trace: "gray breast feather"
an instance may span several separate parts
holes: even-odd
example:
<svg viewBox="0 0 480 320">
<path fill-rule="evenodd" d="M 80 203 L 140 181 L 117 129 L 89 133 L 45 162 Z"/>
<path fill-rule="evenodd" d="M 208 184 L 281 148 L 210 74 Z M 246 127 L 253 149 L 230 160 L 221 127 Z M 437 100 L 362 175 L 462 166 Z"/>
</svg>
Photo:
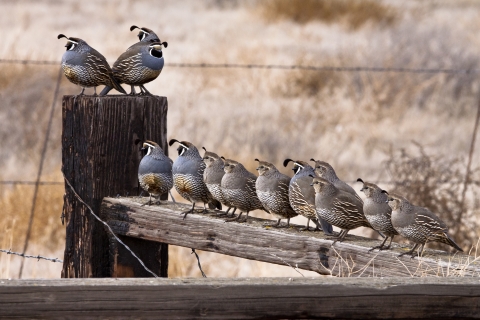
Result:
<svg viewBox="0 0 480 320">
<path fill-rule="evenodd" d="M 139 174 L 154 173 L 171 173 L 172 171 L 172 165 L 168 158 L 164 161 L 155 159 L 149 156 L 144 156 L 141 161 L 139 167 Z"/>
</svg>

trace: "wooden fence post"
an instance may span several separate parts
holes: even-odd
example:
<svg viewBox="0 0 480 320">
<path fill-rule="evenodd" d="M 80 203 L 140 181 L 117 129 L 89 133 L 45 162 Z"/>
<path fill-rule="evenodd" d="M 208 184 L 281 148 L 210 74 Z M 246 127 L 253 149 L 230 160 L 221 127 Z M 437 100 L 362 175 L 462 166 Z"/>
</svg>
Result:
<svg viewBox="0 0 480 320">
<path fill-rule="evenodd" d="M 107 196 L 134 196 L 140 193 L 137 176 L 138 165 L 142 155 L 138 141 L 148 139 L 157 142 L 168 155 L 166 134 L 168 105 L 166 97 L 150 96 L 140 96 L 110 95 L 105 97 L 83 96 L 64 96 L 62 106 L 63 127 L 62 138 L 62 171 L 80 197 L 91 206 L 94 212 L 99 216 L 102 199 Z M 121 245 L 117 246 L 101 224 L 95 220 L 86 207 L 76 199 L 69 186 L 65 184 L 64 206 L 66 230 L 66 242 L 62 277 L 67 278 L 108 277 L 147 277 L 151 276 Z M 126 240 L 127 245 L 139 256 L 148 268 L 160 276 L 167 277 L 168 259 L 168 245 L 138 239 Z"/>
</svg>

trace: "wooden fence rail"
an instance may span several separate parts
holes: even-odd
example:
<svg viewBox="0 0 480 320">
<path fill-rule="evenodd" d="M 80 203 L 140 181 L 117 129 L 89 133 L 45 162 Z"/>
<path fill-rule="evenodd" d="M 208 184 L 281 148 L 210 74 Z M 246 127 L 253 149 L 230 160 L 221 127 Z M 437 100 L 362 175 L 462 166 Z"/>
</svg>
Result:
<svg viewBox="0 0 480 320">
<path fill-rule="evenodd" d="M 104 198 L 101 207 L 101 216 L 117 234 L 129 237 L 225 254 L 233 256 L 310 270 L 326 275 L 334 275 L 348 277 L 384 277 L 405 276 L 409 277 L 438 276 L 480 276 L 480 259 L 464 254 L 452 254 L 437 250 L 426 250 L 423 257 L 412 259 L 408 256 L 397 257 L 399 253 L 407 249 L 407 245 L 393 244 L 393 250 L 368 252 L 371 247 L 378 245 L 380 241 L 356 236 L 348 236 L 346 241 L 334 244 L 320 232 L 302 232 L 298 230 L 301 226 L 279 229 L 264 226 L 275 221 L 255 218 L 249 218 L 249 223 L 227 222 L 217 217 L 215 211 L 208 214 L 189 214 L 184 221 L 181 212 L 191 206 L 166 202 L 161 205 L 144 206 L 148 198 L 130 197 L 132 198 Z"/>
<path fill-rule="evenodd" d="M 43 319 L 180 319 L 395 319 L 480 319 L 480 278 L 401 278 L 344 279 L 327 278 L 268 278 L 246 279 L 159 279 L 147 278 L 125 279 L 4 280 L 0 280 L 0 318 Z"/>
</svg>

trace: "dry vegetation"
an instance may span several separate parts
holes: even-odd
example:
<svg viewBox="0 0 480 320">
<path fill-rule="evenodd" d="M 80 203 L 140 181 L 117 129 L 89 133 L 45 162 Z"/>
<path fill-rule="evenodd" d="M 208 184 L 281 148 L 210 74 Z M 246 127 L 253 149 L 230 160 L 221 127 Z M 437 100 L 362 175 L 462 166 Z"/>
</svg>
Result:
<svg viewBox="0 0 480 320">
<path fill-rule="evenodd" d="M 170 62 L 293 64 L 324 66 L 348 66 L 479 69 L 479 44 L 480 10 L 477 2 L 365 1 L 286 1 L 187 1 L 180 4 L 176 1 L 107 1 L 103 2 L 66 0 L 57 2 L 44 1 L 0 2 L 0 24 L 7 32 L 0 46 L 0 58 L 17 59 L 60 60 L 65 45 L 55 37 L 59 33 L 83 38 L 112 61 L 136 39 L 127 29 L 133 24 L 153 28 L 169 45 L 165 52 L 166 65 L 161 76 L 146 87 L 152 92 L 169 97 L 168 133 L 170 137 L 184 139 L 245 163 L 253 171 L 256 157 L 280 164 L 286 157 L 302 159 L 321 158 L 331 163 L 344 180 L 353 181 L 360 176 L 365 180 L 390 182 L 415 203 L 429 206 L 443 217 L 465 249 L 472 247 L 478 237 L 478 184 L 470 184 L 462 211 L 459 201 L 475 112 L 477 107 L 480 84 L 477 74 L 429 74 L 346 72 L 342 73 L 299 70 L 215 69 L 176 68 L 169 66 Z M 0 64 L 0 178 L 4 180 L 33 180 L 36 174 L 58 70 L 56 66 Z M 41 186 L 29 253 L 62 257 L 64 234 L 60 220 L 63 186 Z M 0 206 L 2 214 L 0 241 L 3 247 L 21 250 L 31 205 L 32 186 L 0 186 Z M 208 276 L 299 275 L 290 269 L 199 252 Z M 61 181 L 60 162 L 61 111 L 58 99 L 42 180 Z M 171 248 L 171 276 L 199 276 L 195 260 L 187 249 Z M 58 277 L 60 264 L 33 261 L 26 264 L 26 276 Z M 15 257 L 0 255 L 0 276 L 16 278 L 18 261 Z M 60 95 L 77 93 L 81 90 L 62 78 Z M 411 140 L 419 141 L 429 153 L 415 149 L 402 155 L 401 148 L 411 148 Z M 480 154 L 477 143 L 473 164 L 478 163 Z M 28 46 L 18 40 L 28 34 Z M 452 223 L 460 214 L 462 223 Z"/>
</svg>

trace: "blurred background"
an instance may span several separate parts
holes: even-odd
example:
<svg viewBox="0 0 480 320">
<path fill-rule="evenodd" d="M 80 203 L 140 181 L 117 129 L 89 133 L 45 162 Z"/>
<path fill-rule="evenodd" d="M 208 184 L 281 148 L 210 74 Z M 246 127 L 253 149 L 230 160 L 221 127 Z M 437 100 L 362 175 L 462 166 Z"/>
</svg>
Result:
<svg viewBox="0 0 480 320">
<path fill-rule="evenodd" d="M 168 135 L 243 162 L 248 169 L 255 173 L 254 157 L 274 163 L 285 173 L 291 176 L 291 170 L 280 165 L 284 159 L 322 159 L 333 165 L 339 176 L 358 190 L 362 186 L 354 181 L 359 177 L 390 190 L 401 192 L 415 204 L 429 207 L 444 219 L 458 243 L 467 251 L 476 245 L 480 235 L 478 194 L 480 180 L 478 166 L 480 155 L 478 142 L 473 144 L 480 90 L 480 1 L 474 0 L 244 0 L 99 1 L 49 0 L 0 1 L 0 25 L 3 33 L 0 51 L 0 248 L 36 255 L 63 258 L 65 235 L 61 221 L 64 187 L 61 171 L 61 96 L 67 94 L 78 94 L 82 89 L 70 83 L 59 71 L 65 40 L 57 40 L 58 33 L 81 38 L 104 55 L 111 65 L 136 39 L 137 32 L 129 32 L 130 25 L 152 28 L 169 47 L 164 50 L 165 66 L 159 78 L 146 85 L 149 92 L 169 98 Z M 198 251 L 204 270 L 208 277 L 301 276 L 291 268 Z M 170 246 L 170 277 L 201 276 L 191 250 Z M 24 259 L 22 278 L 60 278 L 61 263 Z M 278 65 L 353 68 L 348 69 L 214 68 L 184 67 L 186 63 Z M 0 253 L 0 278 L 18 278 L 22 258 Z M 41 166 L 41 173 L 36 204 L 32 207 L 35 183 Z M 371 237 L 371 231 L 359 229 L 352 233 Z M 296 217 L 292 222 L 303 224 L 305 219 Z M 177 154 L 172 147 L 170 154 L 174 160 Z M 301 271 L 304 275 L 315 276 L 312 272 Z M 357 68 L 377 68 L 375 72 Z"/>
</svg>

